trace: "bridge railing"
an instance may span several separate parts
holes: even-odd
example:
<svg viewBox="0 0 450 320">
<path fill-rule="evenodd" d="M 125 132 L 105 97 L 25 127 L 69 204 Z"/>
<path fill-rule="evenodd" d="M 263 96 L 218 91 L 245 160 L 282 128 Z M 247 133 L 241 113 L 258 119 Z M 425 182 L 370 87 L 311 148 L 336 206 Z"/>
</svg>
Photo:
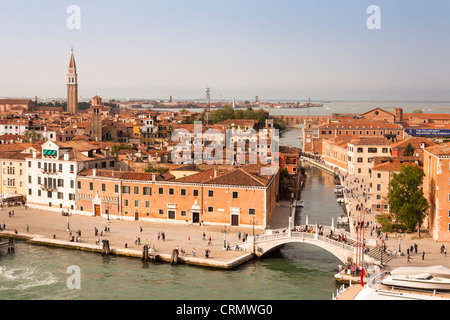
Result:
<svg viewBox="0 0 450 320">
<path fill-rule="evenodd" d="M 354 252 L 355 248 L 355 247 L 346 244 L 342 242 L 337 241 L 323 236 L 318 236 L 319 240 L 323 242 L 325 242 L 335 247 L 344 249 L 345 250 L 350 252 Z"/>
<path fill-rule="evenodd" d="M 270 241 L 278 239 L 288 238 L 289 236 L 288 230 L 284 232 L 274 233 L 273 234 L 257 236 L 255 238 L 255 243 L 267 241 Z"/>
<path fill-rule="evenodd" d="M 356 248 L 352 246 L 339 241 L 334 240 L 324 236 L 317 235 L 316 233 L 304 232 L 290 232 L 292 233 L 286 232 L 277 233 L 255 237 L 255 243 L 267 242 L 282 239 L 291 238 L 314 239 L 328 244 L 337 248 L 340 248 L 353 253 Z"/>
</svg>

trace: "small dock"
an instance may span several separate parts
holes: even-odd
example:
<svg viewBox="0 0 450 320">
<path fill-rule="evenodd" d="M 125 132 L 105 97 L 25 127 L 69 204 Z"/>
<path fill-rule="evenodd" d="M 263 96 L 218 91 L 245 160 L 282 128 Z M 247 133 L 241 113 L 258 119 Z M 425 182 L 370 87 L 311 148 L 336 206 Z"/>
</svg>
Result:
<svg viewBox="0 0 450 320">
<path fill-rule="evenodd" d="M 0 240 L 0 249 L 5 248 L 7 248 L 7 252 L 9 253 L 13 253 L 15 250 L 15 242 L 13 238 L 9 238 L 7 242 L 3 242 L 1 237 Z"/>
</svg>

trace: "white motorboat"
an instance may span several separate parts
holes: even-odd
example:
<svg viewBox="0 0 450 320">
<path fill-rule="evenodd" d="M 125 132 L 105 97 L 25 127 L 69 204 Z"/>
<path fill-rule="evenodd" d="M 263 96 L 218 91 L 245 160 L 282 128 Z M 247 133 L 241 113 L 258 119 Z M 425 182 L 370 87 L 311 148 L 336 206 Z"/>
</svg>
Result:
<svg viewBox="0 0 450 320">
<path fill-rule="evenodd" d="M 372 273 L 363 287 L 350 285 L 348 288 L 342 288 L 338 291 L 335 299 L 340 300 L 450 300 L 450 291 L 447 283 L 450 281 L 450 270 L 442 266 L 434 266 L 430 267 L 401 267 L 390 271 Z"/>
<path fill-rule="evenodd" d="M 342 192 L 344 188 L 344 186 L 340 185 L 335 185 L 334 190 L 335 193 L 340 192 Z"/>
<path fill-rule="evenodd" d="M 304 205 L 304 201 L 302 200 L 297 200 L 296 205 L 298 207 L 303 207 Z"/>
<path fill-rule="evenodd" d="M 337 198 L 336 202 L 337 200 L 337 203 L 344 203 L 345 199 L 344 201 L 344 198 Z"/>
<path fill-rule="evenodd" d="M 337 224 L 340 225 L 344 225 L 349 224 L 349 218 L 344 216 L 342 216 L 337 219 Z"/>
<path fill-rule="evenodd" d="M 391 275 L 384 279 L 381 283 L 387 286 L 402 287 L 418 289 L 429 290 L 447 291 L 450 290 L 450 279 L 443 278 L 439 277 L 434 277 L 426 272 L 422 274 L 412 275 Z"/>
<path fill-rule="evenodd" d="M 414 289 L 444 291 L 450 291 L 450 270 L 440 266 L 433 266 L 435 267 L 421 268 L 406 268 L 408 267 L 398 268 L 390 272 L 389 276 L 386 277 L 380 282 L 384 285 L 394 287 L 401 287 Z"/>
</svg>

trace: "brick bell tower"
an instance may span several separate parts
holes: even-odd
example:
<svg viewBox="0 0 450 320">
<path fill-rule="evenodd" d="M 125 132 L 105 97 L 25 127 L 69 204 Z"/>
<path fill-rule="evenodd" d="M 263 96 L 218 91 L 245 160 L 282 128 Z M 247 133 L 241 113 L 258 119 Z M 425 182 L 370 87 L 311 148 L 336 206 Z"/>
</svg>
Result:
<svg viewBox="0 0 450 320">
<path fill-rule="evenodd" d="M 92 98 L 91 109 L 91 123 L 92 127 L 91 138 L 95 141 L 102 141 L 102 110 L 103 112 L 102 99 L 98 96 L 96 96 Z"/>
<path fill-rule="evenodd" d="M 313 154 L 315 153 L 314 146 L 314 129 L 313 122 L 310 120 L 304 120 L 304 126 L 302 130 L 302 152 Z"/>
<path fill-rule="evenodd" d="M 69 71 L 67 75 L 68 79 L 67 86 L 67 112 L 75 116 L 78 112 L 78 89 L 77 74 L 77 70 L 74 55 L 72 49 L 69 67 Z"/>
</svg>

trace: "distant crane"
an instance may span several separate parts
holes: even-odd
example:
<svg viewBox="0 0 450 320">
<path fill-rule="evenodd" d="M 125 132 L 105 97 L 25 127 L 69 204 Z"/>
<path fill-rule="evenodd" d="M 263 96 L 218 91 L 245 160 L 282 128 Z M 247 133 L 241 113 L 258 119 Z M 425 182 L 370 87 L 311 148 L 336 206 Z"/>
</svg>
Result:
<svg viewBox="0 0 450 320">
<path fill-rule="evenodd" d="M 210 89 L 208 86 L 205 91 L 205 99 L 206 107 L 204 120 L 207 126 L 209 125 L 210 119 L 211 118 L 210 113 L 210 106 L 211 102 L 210 97 Z"/>
</svg>

